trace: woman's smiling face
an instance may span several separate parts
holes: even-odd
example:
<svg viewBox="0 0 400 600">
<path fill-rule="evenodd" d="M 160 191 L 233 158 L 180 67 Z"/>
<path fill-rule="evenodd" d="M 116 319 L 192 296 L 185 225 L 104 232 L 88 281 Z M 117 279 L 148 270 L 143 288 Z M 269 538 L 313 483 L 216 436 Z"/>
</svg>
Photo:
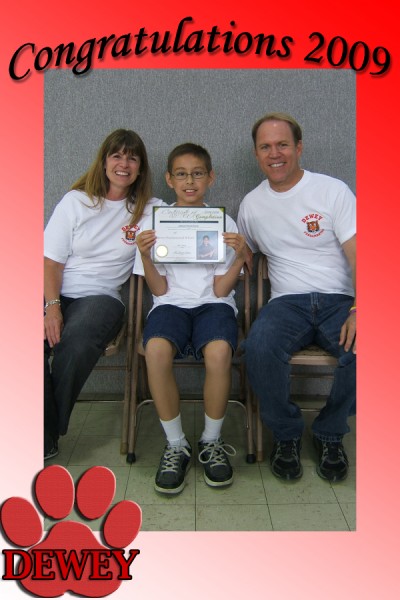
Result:
<svg viewBox="0 0 400 600">
<path fill-rule="evenodd" d="M 128 154 L 121 150 L 107 156 L 105 166 L 106 175 L 109 181 L 109 193 L 110 199 L 121 199 L 125 197 L 130 186 L 134 183 L 138 176 L 140 171 L 140 160 L 138 156 Z"/>
</svg>

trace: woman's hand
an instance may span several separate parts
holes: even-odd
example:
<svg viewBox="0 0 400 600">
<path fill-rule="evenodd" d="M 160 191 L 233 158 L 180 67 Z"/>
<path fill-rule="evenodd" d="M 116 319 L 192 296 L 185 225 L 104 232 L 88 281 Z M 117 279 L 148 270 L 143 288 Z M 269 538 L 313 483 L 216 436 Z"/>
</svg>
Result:
<svg viewBox="0 0 400 600">
<path fill-rule="evenodd" d="M 51 305 L 46 309 L 46 313 L 44 319 L 44 339 L 47 339 L 48 343 L 51 348 L 59 342 L 61 338 L 61 334 L 63 329 L 63 318 L 61 310 L 59 305 Z"/>
<path fill-rule="evenodd" d="M 63 277 L 64 265 L 46 257 L 44 259 L 44 295 L 45 301 L 55 300 L 60 298 L 60 293 Z M 46 308 L 46 314 L 44 318 L 44 340 L 46 338 L 51 348 L 60 341 L 63 328 L 63 319 L 60 304 L 52 304 Z"/>
</svg>

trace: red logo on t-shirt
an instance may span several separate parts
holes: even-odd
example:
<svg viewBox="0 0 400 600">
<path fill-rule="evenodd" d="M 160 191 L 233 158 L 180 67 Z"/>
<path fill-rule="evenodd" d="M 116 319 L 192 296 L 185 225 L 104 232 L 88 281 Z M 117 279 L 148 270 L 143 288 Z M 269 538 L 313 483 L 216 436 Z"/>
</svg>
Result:
<svg viewBox="0 0 400 600">
<path fill-rule="evenodd" d="M 122 230 L 125 235 L 122 239 L 123 242 L 127 244 L 132 245 L 135 243 L 137 231 L 140 229 L 139 226 L 135 225 L 128 225 L 123 227 L 122 226 Z"/>
<path fill-rule="evenodd" d="M 302 219 L 302 223 L 306 224 L 306 231 L 303 233 L 309 237 L 317 237 L 321 235 L 324 231 L 320 226 L 320 222 L 324 217 L 317 213 L 312 213 L 307 215 Z"/>
</svg>

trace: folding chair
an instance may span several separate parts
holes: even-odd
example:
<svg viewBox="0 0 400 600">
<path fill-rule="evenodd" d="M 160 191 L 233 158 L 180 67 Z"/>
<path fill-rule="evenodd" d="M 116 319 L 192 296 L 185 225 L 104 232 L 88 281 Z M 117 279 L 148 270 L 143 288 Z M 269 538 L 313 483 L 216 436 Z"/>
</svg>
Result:
<svg viewBox="0 0 400 600">
<path fill-rule="evenodd" d="M 317 367 L 333 367 L 337 366 L 337 359 L 333 356 L 318 346 L 313 344 L 305 347 L 298 352 L 294 353 L 290 361 L 290 365 L 296 366 Z M 266 255 L 260 255 L 258 260 L 257 271 L 257 315 L 265 303 L 268 296 L 268 263 Z M 260 415 L 258 399 L 253 396 L 253 402 L 256 406 L 257 420 L 256 443 L 257 449 L 256 451 L 257 461 L 263 461 L 263 427 Z M 326 376 L 310 371 L 307 375 L 311 377 L 326 377 Z M 301 410 L 318 410 L 315 408 L 308 409 L 304 408 Z M 293 372 L 292 377 L 297 376 Z M 332 378 L 332 374 L 327 376 Z"/>
<path fill-rule="evenodd" d="M 131 379 L 129 411 L 129 426 L 127 462 L 132 463 L 136 461 L 135 448 L 137 433 L 138 411 L 146 404 L 153 402 L 148 385 L 144 350 L 142 340 L 142 335 L 144 319 L 144 296 L 151 294 L 145 283 L 144 277 L 137 276 L 135 330 L 132 356 Z M 246 418 L 247 440 L 247 454 L 246 459 L 249 464 L 255 462 L 253 434 L 252 399 L 246 383 L 244 366 L 240 358 L 240 351 L 238 350 L 232 360 L 232 367 L 239 372 L 239 388 L 238 399 L 231 397 L 228 402 L 240 405 L 244 410 Z M 239 313 L 242 322 L 239 328 L 239 340 L 248 332 L 250 324 L 250 285 L 248 273 L 245 269 L 245 274 L 239 278 L 243 286 L 244 308 Z M 204 368 L 204 362 L 195 360 L 191 358 L 174 360 L 174 367 L 179 368 Z M 187 394 L 181 396 L 181 402 L 196 401 L 196 398 L 190 398 Z"/>
</svg>

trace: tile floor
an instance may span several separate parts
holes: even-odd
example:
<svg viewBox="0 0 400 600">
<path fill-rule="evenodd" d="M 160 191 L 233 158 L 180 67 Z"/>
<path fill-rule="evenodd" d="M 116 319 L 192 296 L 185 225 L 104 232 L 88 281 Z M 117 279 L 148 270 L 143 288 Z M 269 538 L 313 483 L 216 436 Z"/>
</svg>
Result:
<svg viewBox="0 0 400 600">
<path fill-rule="evenodd" d="M 142 531 L 354 531 L 356 526 L 355 459 L 356 452 L 355 419 L 349 420 L 353 431 L 345 437 L 345 446 L 351 465 L 348 478 L 343 482 L 334 484 L 321 480 L 315 469 L 315 452 L 311 443 L 310 425 L 316 412 L 304 412 L 307 426 L 303 439 L 302 462 L 304 469 L 303 477 L 295 482 L 281 482 L 271 474 L 267 461 L 253 464 L 246 464 L 246 442 L 243 411 L 237 404 L 229 406 L 223 429 L 224 440 L 236 448 L 237 454 L 231 461 L 235 471 L 234 485 L 226 489 L 211 489 L 203 481 L 201 465 L 194 459 L 188 475 L 186 488 L 177 497 L 166 497 L 155 492 L 153 487 L 155 472 L 165 443 L 153 405 L 144 406 L 139 413 L 139 429 L 135 464 L 129 465 L 119 451 L 122 414 L 122 404 L 118 402 L 83 401 L 77 404 L 74 410 L 68 434 L 60 440 L 60 454 L 45 464 L 58 464 L 66 466 L 75 481 L 89 466 L 103 465 L 112 469 L 116 476 L 117 488 L 114 503 L 124 499 L 134 500 L 141 506 L 143 513 Z M 198 403 L 182 403 L 182 418 L 186 434 L 194 449 L 203 426 L 202 406 Z M 264 453 L 267 458 L 271 447 L 271 436 L 264 430 Z M 95 520 L 91 525 L 94 531 L 99 529 L 99 524 Z M 75 512 L 68 517 L 75 520 L 81 518 Z"/>
</svg>

